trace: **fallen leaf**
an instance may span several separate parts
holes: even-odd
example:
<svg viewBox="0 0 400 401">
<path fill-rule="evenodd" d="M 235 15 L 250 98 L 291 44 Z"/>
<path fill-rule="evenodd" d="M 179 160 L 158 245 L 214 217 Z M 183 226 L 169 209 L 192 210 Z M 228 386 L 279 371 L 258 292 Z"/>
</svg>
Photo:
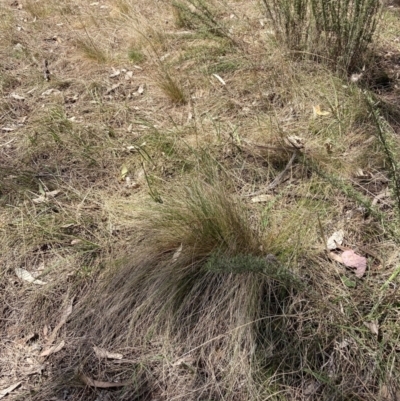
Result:
<svg viewBox="0 0 400 401">
<path fill-rule="evenodd" d="M 69 223 L 67 224 L 59 226 L 62 228 L 66 228 L 64 229 L 68 228 L 73 227 L 76 225 L 73 223 Z"/>
<path fill-rule="evenodd" d="M 357 73 L 353 73 L 350 78 L 350 81 L 354 83 L 355 83 L 361 80 L 362 79 L 364 74 L 362 72 L 358 74 Z"/>
<path fill-rule="evenodd" d="M 18 43 L 12 48 L 16 51 L 21 52 L 25 49 L 22 45 L 23 44 Z"/>
<path fill-rule="evenodd" d="M 45 192 L 46 193 L 44 189 L 42 184 L 41 183 L 40 181 L 39 183 L 39 193 L 44 196 L 45 196 Z"/>
<path fill-rule="evenodd" d="M 145 85 L 143 85 L 143 84 L 139 86 L 137 92 L 141 95 L 144 93 Z"/>
<path fill-rule="evenodd" d="M 329 252 L 329 257 L 334 260 L 338 262 L 339 263 L 343 264 L 342 256 L 339 254 L 337 254 L 333 252 Z"/>
<path fill-rule="evenodd" d="M 127 188 L 136 189 L 140 187 L 140 184 L 135 181 L 132 181 L 130 177 L 128 175 L 125 180 L 125 187 Z"/>
<path fill-rule="evenodd" d="M 342 245 L 344 237 L 344 231 L 342 230 L 340 230 L 336 232 L 335 231 L 327 241 L 327 247 L 330 251 L 331 250 L 337 249 L 338 245 Z"/>
<path fill-rule="evenodd" d="M 76 245 L 82 242 L 82 240 L 80 239 L 75 239 L 71 241 L 70 245 Z"/>
<path fill-rule="evenodd" d="M 371 322 L 364 322 L 363 324 L 370 330 L 372 334 L 378 335 L 379 333 L 379 325 L 377 320 L 375 320 Z"/>
<path fill-rule="evenodd" d="M 349 288 L 356 288 L 357 284 L 355 281 L 349 279 L 345 276 L 342 276 L 341 279 L 344 285 Z"/>
<path fill-rule="evenodd" d="M 17 268 L 19 267 L 15 268 L 15 271 L 18 278 L 31 283 L 40 285 L 44 285 L 47 283 L 40 280 L 34 278 L 31 273 L 30 273 L 26 270 L 22 268 Z"/>
<path fill-rule="evenodd" d="M 378 203 L 383 199 L 385 198 L 389 198 L 390 196 L 390 192 L 389 188 L 386 188 L 386 189 L 374 197 L 373 201 L 372 202 L 372 206 L 374 206 Z"/>
<path fill-rule="evenodd" d="M 42 98 L 44 96 L 48 96 L 52 94 L 57 94 L 62 93 L 58 90 L 53 88 L 51 88 L 45 91 L 41 94 Z"/>
<path fill-rule="evenodd" d="M 193 365 L 193 364 L 195 361 L 194 357 L 190 356 L 186 356 L 184 357 L 179 359 L 171 365 L 174 367 L 183 365 L 187 365 L 188 366 Z"/>
<path fill-rule="evenodd" d="M 39 192 L 40 192 L 43 194 L 38 197 L 34 199 L 31 201 L 37 204 L 43 203 L 47 201 L 52 198 L 56 197 L 61 191 L 60 190 L 56 190 L 48 192 L 46 192 L 42 189 L 41 185 L 39 188 Z"/>
<path fill-rule="evenodd" d="M 47 342 L 46 341 L 46 345 L 51 345 L 54 341 L 60 328 L 66 323 L 68 318 L 72 312 L 73 308 L 73 305 L 74 297 L 67 303 L 66 307 L 63 312 L 60 320 L 56 327 L 54 329 Z"/>
<path fill-rule="evenodd" d="M 356 178 L 361 179 L 370 179 L 372 178 L 372 174 L 370 172 L 366 172 L 364 171 L 360 168 L 358 168 L 355 172 L 354 174 Z"/>
<path fill-rule="evenodd" d="M 15 131 L 16 128 L 8 127 L 4 127 L 3 126 L 2 131 L 9 132 Z"/>
<path fill-rule="evenodd" d="M 133 71 L 127 71 L 124 78 L 126 79 L 124 80 L 131 80 L 133 76 Z"/>
<path fill-rule="evenodd" d="M 121 86 L 121 83 L 117 83 L 119 84 L 115 84 L 104 93 L 107 95 L 114 91 Z"/>
<path fill-rule="evenodd" d="M 52 347 L 48 348 L 40 354 L 41 357 L 45 357 L 58 352 L 65 346 L 65 342 L 63 339 L 59 344 Z"/>
<path fill-rule="evenodd" d="M 160 57 L 160 61 L 163 61 L 170 56 L 170 53 L 166 53 L 166 54 Z"/>
<path fill-rule="evenodd" d="M 222 85 L 226 85 L 225 81 L 218 75 L 216 74 L 212 74 L 217 80 L 218 78 L 218 80 Z"/>
<path fill-rule="evenodd" d="M 119 360 L 123 358 L 123 355 L 118 353 L 112 353 L 102 348 L 95 346 L 93 346 L 93 349 L 97 357 L 98 356 L 100 358 L 115 359 Z"/>
<path fill-rule="evenodd" d="M 256 203 L 268 202 L 269 201 L 273 198 L 273 195 L 265 194 L 261 194 L 263 195 L 256 196 L 251 199 L 251 202 Z"/>
<path fill-rule="evenodd" d="M 286 142 L 291 146 L 297 149 L 301 149 L 304 148 L 304 139 L 298 136 L 289 136 L 286 138 Z"/>
<path fill-rule="evenodd" d="M 80 375 L 81 380 L 87 385 L 92 387 L 101 388 L 105 388 L 122 387 L 126 386 L 130 384 L 130 382 L 112 383 L 114 382 L 106 382 L 94 380 L 90 378 L 82 373 Z"/>
<path fill-rule="evenodd" d="M 119 70 L 112 68 L 113 72 L 109 75 L 110 78 L 114 78 L 120 75 L 121 74 L 121 70 Z"/>
<path fill-rule="evenodd" d="M 12 98 L 16 100 L 25 100 L 25 98 L 24 97 L 19 95 L 15 93 L 11 93 L 10 96 Z"/>
<path fill-rule="evenodd" d="M 120 176 L 121 180 L 125 180 L 125 179 L 127 175 L 129 170 L 128 169 L 126 165 L 124 164 L 121 169 L 121 171 Z"/>
<path fill-rule="evenodd" d="M 355 273 L 356 277 L 361 278 L 364 274 L 366 270 L 367 264 L 367 260 L 366 258 L 356 254 L 353 250 L 347 250 L 342 253 L 341 257 L 344 265 L 348 267 L 356 268 L 356 272 Z"/>
<path fill-rule="evenodd" d="M 183 248 L 183 244 L 181 244 L 177 249 L 173 255 L 172 260 L 172 262 L 175 262 L 179 257 L 181 253 Z"/>
<path fill-rule="evenodd" d="M 326 116 L 330 114 L 330 112 L 328 111 L 322 111 L 320 105 L 315 105 L 317 106 L 313 106 L 313 111 L 314 117 L 319 116 Z"/>
<path fill-rule="evenodd" d="M 17 382 L 19 383 L 16 383 L 3 390 L 0 390 L 0 399 L 4 398 L 4 397 L 10 393 L 19 386 L 20 386 L 21 382 Z"/>
</svg>

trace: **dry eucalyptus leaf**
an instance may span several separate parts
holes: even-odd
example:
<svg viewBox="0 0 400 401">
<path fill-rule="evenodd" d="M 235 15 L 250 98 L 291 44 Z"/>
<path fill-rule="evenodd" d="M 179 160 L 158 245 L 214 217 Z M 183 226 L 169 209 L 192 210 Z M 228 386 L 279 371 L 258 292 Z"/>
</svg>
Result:
<svg viewBox="0 0 400 401">
<path fill-rule="evenodd" d="M 175 262 L 179 257 L 181 253 L 183 248 L 183 244 L 181 244 L 177 249 L 174 254 L 172 258 L 172 262 Z"/>
<path fill-rule="evenodd" d="M 124 78 L 128 81 L 132 79 L 133 75 L 133 71 L 127 71 Z"/>
<path fill-rule="evenodd" d="M 121 169 L 120 177 L 122 181 L 125 180 L 125 179 L 127 175 L 129 170 L 128 169 L 126 165 L 124 164 Z"/>
<path fill-rule="evenodd" d="M 0 399 L 4 398 L 6 396 L 10 393 L 15 389 L 20 386 L 21 382 L 17 382 L 19 383 L 16 383 L 3 390 L 0 390 Z"/>
<path fill-rule="evenodd" d="M 95 346 L 93 346 L 93 349 L 97 357 L 102 358 L 112 359 L 116 359 L 119 360 L 123 358 L 123 355 L 118 353 L 112 353 L 102 348 Z"/>
<path fill-rule="evenodd" d="M 107 95 L 111 93 L 121 86 L 121 83 L 116 84 L 112 85 L 112 87 L 108 89 L 105 93 Z"/>
<path fill-rule="evenodd" d="M 364 322 L 364 324 L 373 334 L 378 335 L 379 333 L 379 325 L 377 320 L 375 320 L 371 322 Z"/>
<path fill-rule="evenodd" d="M 358 82 L 359 81 L 363 78 L 363 72 L 362 72 L 358 74 L 357 73 L 353 73 L 350 78 L 350 81 L 354 83 Z"/>
<path fill-rule="evenodd" d="M 121 70 L 119 70 L 112 68 L 113 72 L 109 75 L 110 78 L 114 78 L 119 76 L 121 74 Z"/>
<path fill-rule="evenodd" d="M 185 365 L 193 365 L 195 361 L 194 357 L 190 356 L 186 356 L 184 357 L 179 359 L 171 365 L 173 366 L 173 367 Z"/>
<path fill-rule="evenodd" d="M 37 204 L 43 203 L 47 201 L 52 198 L 56 197 L 61 191 L 59 190 L 53 190 L 55 191 L 45 192 L 41 195 L 38 197 L 34 199 L 32 199 L 33 202 Z"/>
<path fill-rule="evenodd" d="M 31 273 L 30 273 L 26 270 L 22 268 L 17 268 L 19 267 L 15 268 L 15 271 L 18 278 L 31 283 L 40 285 L 44 285 L 47 283 L 40 280 L 34 278 Z"/>
<path fill-rule="evenodd" d="M 341 255 L 337 254 L 333 252 L 329 252 L 329 257 L 334 260 L 338 262 L 339 263 L 343 264 L 343 261 Z"/>
<path fill-rule="evenodd" d="M 221 84 L 225 86 L 226 84 L 224 80 L 218 75 L 214 73 L 215 74 L 212 74 Z"/>
<path fill-rule="evenodd" d="M 41 94 L 42 97 L 51 95 L 52 94 L 56 95 L 57 94 L 58 94 L 62 92 L 58 90 L 53 88 L 51 88 L 45 91 Z"/>
<path fill-rule="evenodd" d="M 326 116 L 330 114 L 330 112 L 328 111 L 322 111 L 320 105 L 315 105 L 317 106 L 313 106 L 313 111 L 314 117 L 319 116 Z"/>
<path fill-rule="evenodd" d="M 339 246 L 337 245 L 342 245 L 344 237 L 344 231 L 342 230 L 338 230 L 338 231 L 333 233 L 329 238 L 327 241 L 327 247 L 329 250 L 333 250 L 337 248 Z"/>
<path fill-rule="evenodd" d="M 16 100 L 25 100 L 25 98 L 24 97 L 19 95 L 15 93 L 11 93 L 10 96 L 12 98 Z"/>
<path fill-rule="evenodd" d="M 356 272 L 355 273 L 356 277 L 361 278 L 365 273 L 367 265 L 367 261 L 366 258 L 356 254 L 353 250 L 346 250 L 341 255 L 344 266 L 345 265 L 348 267 L 356 268 Z"/>
<path fill-rule="evenodd" d="M 358 168 L 354 174 L 356 178 L 361 179 L 370 179 L 372 178 L 372 174 L 363 170 L 360 168 Z"/>
<path fill-rule="evenodd" d="M 261 194 L 263 195 L 256 196 L 251 199 L 251 202 L 256 203 L 261 203 L 270 201 L 273 197 L 273 195 L 265 194 Z"/>
<path fill-rule="evenodd" d="M 286 138 L 286 142 L 291 146 L 298 149 L 304 148 L 304 139 L 298 136 L 289 136 Z"/>
<path fill-rule="evenodd" d="M 65 346 L 65 342 L 63 339 L 59 344 L 52 347 L 48 348 L 40 354 L 41 357 L 45 357 L 58 352 Z"/>
</svg>

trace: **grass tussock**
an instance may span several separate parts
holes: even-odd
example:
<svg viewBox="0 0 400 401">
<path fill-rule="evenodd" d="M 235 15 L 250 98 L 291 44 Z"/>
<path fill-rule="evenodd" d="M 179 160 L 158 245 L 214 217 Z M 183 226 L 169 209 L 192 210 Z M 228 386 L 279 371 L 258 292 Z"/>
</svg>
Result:
<svg viewBox="0 0 400 401">
<path fill-rule="evenodd" d="M 180 1 L 172 2 L 125 0 L 85 4 L 72 0 L 61 6 L 51 0 L 44 11 L 42 1 L 0 5 L 0 92 L 0 391 L 20 382 L 7 396 L 11 400 L 80 399 L 225 401 L 350 400 L 395 401 L 400 390 L 399 327 L 399 200 L 398 175 L 400 111 L 396 57 L 400 52 L 396 31 L 399 16 L 390 7 L 380 15 L 376 1 L 264 1 L 264 7 L 249 1 Z M 373 64 L 387 76 L 386 85 L 377 86 L 371 76 Z M 365 272 L 351 266 L 346 257 L 354 251 L 365 265 Z M 384 19 L 379 36 L 374 34 L 379 17 Z"/>
<path fill-rule="evenodd" d="M 79 49 L 83 56 L 90 60 L 95 61 L 99 63 L 105 63 L 108 59 L 108 58 L 104 50 L 97 44 L 96 44 L 94 40 L 88 36 L 85 38 L 76 40 L 75 43 L 78 49 Z"/>
<path fill-rule="evenodd" d="M 193 30 L 200 31 L 206 35 L 214 35 L 218 37 L 222 37 L 233 40 L 228 31 L 221 23 L 218 17 L 218 13 L 215 5 L 208 1 L 200 0 L 188 0 L 184 2 L 178 1 L 172 2 L 175 18 L 175 22 L 178 28 L 192 29 Z"/>
</svg>

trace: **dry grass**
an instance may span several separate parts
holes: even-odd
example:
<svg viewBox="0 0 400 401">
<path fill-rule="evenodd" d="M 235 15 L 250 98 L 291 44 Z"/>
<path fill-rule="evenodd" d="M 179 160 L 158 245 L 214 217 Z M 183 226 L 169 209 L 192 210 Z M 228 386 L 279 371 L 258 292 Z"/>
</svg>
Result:
<svg viewBox="0 0 400 401">
<path fill-rule="evenodd" d="M 399 16 L 387 9 L 375 44 L 376 54 L 358 83 L 338 77 L 323 65 L 307 60 L 290 60 L 272 33 L 257 2 L 180 1 L 174 2 L 112 0 L 87 4 L 71 0 L 64 3 L 33 1 L 0 5 L 0 249 L 0 390 L 21 382 L 6 398 L 12 400 L 86 399 L 133 400 L 396 400 L 399 396 L 399 211 L 398 167 L 399 141 L 398 69 L 395 60 L 400 51 L 395 29 Z M 329 257 L 323 242 L 335 231 L 345 231 L 345 246 L 368 258 L 368 270 L 362 279 Z M 93 345 L 123 355 L 121 360 L 96 356 Z M 18 277 L 16 268 L 24 268 L 45 285 L 30 283 Z M 389 87 L 373 85 L 376 71 L 389 75 Z M 125 384 L 109 390 L 87 380 Z M 49 356 L 40 356 L 52 344 L 62 348 Z M 48 62 L 50 81 L 44 78 L 44 59 Z M 64 315 L 72 301 L 72 314 Z"/>
</svg>

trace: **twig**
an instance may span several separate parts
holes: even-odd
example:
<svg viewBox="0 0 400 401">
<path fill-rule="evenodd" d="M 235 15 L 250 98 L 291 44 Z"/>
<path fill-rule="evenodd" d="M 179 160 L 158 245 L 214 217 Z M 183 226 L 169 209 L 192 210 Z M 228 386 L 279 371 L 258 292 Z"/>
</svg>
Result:
<svg viewBox="0 0 400 401">
<path fill-rule="evenodd" d="M 282 182 L 284 177 L 287 172 L 291 167 L 298 153 L 297 149 L 296 151 L 294 151 L 284 170 L 279 173 L 272 182 L 268 184 L 268 186 L 264 189 L 245 195 L 248 197 L 251 196 L 256 196 L 272 190 L 276 187 Z"/>
</svg>

